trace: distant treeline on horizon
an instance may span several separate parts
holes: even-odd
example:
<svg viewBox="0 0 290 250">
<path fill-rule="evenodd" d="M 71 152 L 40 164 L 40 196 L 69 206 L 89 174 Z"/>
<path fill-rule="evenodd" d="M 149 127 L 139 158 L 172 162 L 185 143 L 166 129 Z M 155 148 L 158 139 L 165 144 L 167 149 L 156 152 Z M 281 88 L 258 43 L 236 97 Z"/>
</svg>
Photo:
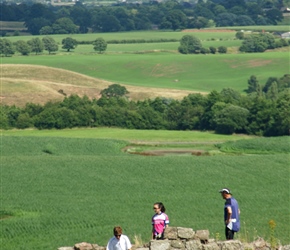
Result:
<svg viewBox="0 0 290 250">
<path fill-rule="evenodd" d="M 108 6 L 92 6 L 83 4 L 82 1 L 77 1 L 73 6 L 55 6 L 38 3 L 30 3 L 28 2 L 19 4 L 9 3 L 1 3 L 0 21 L 17 21 L 24 22 L 27 29 L 32 35 L 87 33 L 88 31 L 97 32 L 111 32 L 156 29 L 176 30 L 192 28 L 196 28 L 236 26 L 267 25 L 275 25 L 283 20 L 283 11 L 287 10 L 285 1 L 274 0 L 270 1 L 266 0 L 253 1 L 239 0 L 212 0 L 204 1 L 200 0 L 196 3 L 184 2 L 179 2 L 172 0 L 159 2 L 155 1 L 140 4 L 125 2 Z"/>
</svg>

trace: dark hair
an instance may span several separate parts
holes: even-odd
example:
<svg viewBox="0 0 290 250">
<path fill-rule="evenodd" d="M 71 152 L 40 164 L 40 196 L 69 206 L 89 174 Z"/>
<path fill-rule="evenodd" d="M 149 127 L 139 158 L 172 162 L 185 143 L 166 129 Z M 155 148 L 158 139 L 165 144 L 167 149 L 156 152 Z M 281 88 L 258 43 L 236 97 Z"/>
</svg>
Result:
<svg viewBox="0 0 290 250">
<path fill-rule="evenodd" d="M 161 211 L 161 212 L 165 212 L 166 211 L 165 207 L 162 202 L 157 202 L 155 203 L 154 204 L 154 205 L 158 205 L 158 206 Z"/>
</svg>

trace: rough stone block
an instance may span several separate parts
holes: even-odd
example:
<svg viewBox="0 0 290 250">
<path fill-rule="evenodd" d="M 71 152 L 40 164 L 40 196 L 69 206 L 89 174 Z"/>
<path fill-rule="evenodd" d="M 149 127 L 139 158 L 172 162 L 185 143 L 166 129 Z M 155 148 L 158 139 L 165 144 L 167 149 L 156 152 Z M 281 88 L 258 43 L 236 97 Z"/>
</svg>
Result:
<svg viewBox="0 0 290 250">
<path fill-rule="evenodd" d="M 220 250 L 220 246 L 215 242 L 210 242 L 212 243 L 204 244 L 203 246 L 203 250 Z"/>
<path fill-rule="evenodd" d="M 149 249 L 152 250 L 169 250 L 170 248 L 170 241 L 168 240 L 151 240 L 150 243 Z"/>
<path fill-rule="evenodd" d="M 177 235 L 177 227 L 167 227 L 165 230 L 164 234 L 164 238 L 166 239 L 175 240 L 178 238 Z"/>
<path fill-rule="evenodd" d="M 270 244 L 266 242 L 263 238 L 259 237 L 258 239 L 253 242 L 254 249 L 257 250 L 264 250 L 271 249 L 271 248 Z"/>
<path fill-rule="evenodd" d="M 198 240 L 189 240 L 191 241 L 187 241 L 186 244 L 186 249 L 189 250 L 202 250 L 203 248 L 203 247 L 200 241 Z"/>
<path fill-rule="evenodd" d="M 290 250 L 290 245 L 284 245 L 286 246 L 282 246 L 281 250 Z"/>
<path fill-rule="evenodd" d="M 93 244 L 84 242 L 80 243 L 75 244 L 73 249 L 76 250 L 99 250 L 103 249 L 103 247 L 99 247 L 97 244 Z"/>
<path fill-rule="evenodd" d="M 58 248 L 58 250 L 74 250 L 74 248 L 72 247 L 62 247 Z"/>
<path fill-rule="evenodd" d="M 219 242 L 220 249 L 223 250 L 244 250 L 244 246 L 243 245 L 240 241 L 236 240 L 227 240 L 229 241 Z"/>
<path fill-rule="evenodd" d="M 184 249 L 185 248 L 184 244 L 185 243 L 179 240 L 172 240 L 171 243 L 171 247 L 175 249 Z"/>
<path fill-rule="evenodd" d="M 178 237 L 182 239 L 192 239 L 194 237 L 195 233 L 192 228 L 189 228 L 177 227 Z"/>
<path fill-rule="evenodd" d="M 208 242 L 209 236 L 209 230 L 197 230 L 196 232 L 195 230 L 195 234 L 194 238 L 196 239 L 200 239 L 201 241 Z"/>
</svg>

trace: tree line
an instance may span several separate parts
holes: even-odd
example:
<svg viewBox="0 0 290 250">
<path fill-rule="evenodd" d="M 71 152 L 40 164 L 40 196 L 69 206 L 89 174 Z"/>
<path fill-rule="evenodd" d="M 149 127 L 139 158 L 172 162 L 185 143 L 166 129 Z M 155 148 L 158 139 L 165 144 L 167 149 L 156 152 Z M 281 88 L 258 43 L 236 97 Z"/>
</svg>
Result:
<svg viewBox="0 0 290 250">
<path fill-rule="evenodd" d="M 47 50 L 49 54 L 56 52 L 59 48 L 57 42 L 50 36 L 46 36 L 41 39 L 39 38 L 33 38 L 27 41 L 20 40 L 14 43 L 13 43 L 7 38 L 0 39 L 0 55 L 7 56 L 13 55 L 17 51 L 23 55 L 28 55 L 32 52 L 36 54 L 42 53 L 44 49 Z M 290 42 L 285 39 L 276 39 L 272 34 L 266 33 L 261 33 L 244 36 L 243 32 L 237 32 L 235 36 L 239 39 L 243 39 L 242 45 L 239 47 L 239 51 L 244 52 L 263 52 L 268 49 L 272 49 L 289 46 Z M 219 46 L 218 48 L 211 46 L 208 48 L 203 47 L 201 41 L 197 37 L 190 35 L 184 35 L 180 41 L 180 46 L 177 48 L 180 53 L 185 54 L 203 54 L 227 53 L 227 47 L 223 46 Z M 125 42 L 129 43 L 138 42 L 147 42 L 144 40 L 139 41 L 137 40 L 122 40 L 106 41 L 100 37 L 93 41 L 86 41 L 85 44 L 92 44 L 94 50 L 100 54 L 106 51 L 108 43 L 120 43 Z M 83 42 L 69 37 L 62 39 L 62 48 L 68 51 L 76 48 L 78 44 L 83 44 Z"/>
<path fill-rule="evenodd" d="M 58 51 L 59 47 L 56 41 L 50 36 L 46 36 L 41 39 L 39 38 L 33 38 L 27 41 L 20 40 L 14 43 L 13 43 L 8 39 L 4 38 L 0 40 L 0 55 L 7 56 L 5 57 L 15 54 L 16 51 L 26 56 L 33 52 L 37 55 L 41 53 L 45 50 L 50 54 Z M 107 42 L 102 38 L 98 38 L 92 42 L 93 48 L 96 52 L 100 53 L 104 53 L 107 48 Z M 77 47 L 78 43 L 76 40 L 70 37 L 62 39 L 62 48 L 68 52 L 73 49 Z"/>
<path fill-rule="evenodd" d="M 235 0 L 212 0 L 204 1 L 200 0 L 196 3 L 184 2 L 180 2 L 173 0 L 169 0 L 164 2 L 152 1 L 143 4 L 129 3 L 122 3 L 109 6 L 102 6 L 84 5 L 81 1 L 77 1 L 74 6 L 58 6 L 46 5 L 39 3 L 35 3 L 31 5 L 25 3 L 17 4 L 11 4 L 1 3 L 0 21 L 23 21 L 29 32 L 34 35 L 65 34 L 95 32 L 111 32 L 141 30 L 149 30 L 155 28 L 176 30 L 190 28 L 195 28 L 235 26 L 264 25 L 275 25 L 284 19 L 280 9 L 285 6 L 282 0 L 261 0 L 257 1 Z"/>
<path fill-rule="evenodd" d="M 135 101 L 130 100 L 126 97 L 128 93 L 126 88 L 118 84 L 114 84 L 101 91 L 101 99 L 90 99 L 86 96 L 81 97 L 77 95 L 65 96 L 64 101 L 48 102 L 44 105 L 29 103 L 22 107 L 2 105 L 0 112 L 0 129 L 7 129 L 17 128 L 22 129 L 33 127 L 40 129 L 60 129 L 78 127 L 99 127 L 106 126 L 133 129 L 198 130 L 211 130 L 221 134 L 244 133 L 252 135 L 274 136 L 289 135 L 290 123 L 290 74 L 279 77 L 270 77 L 265 85 L 260 84 L 256 76 L 252 75 L 248 81 L 247 95 L 243 95 L 229 87 L 219 92 L 214 90 L 207 95 L 195 94 L 190 94 L 181 100 L 158 97 L 154 99 L 150 99 Z"/>
</svg>

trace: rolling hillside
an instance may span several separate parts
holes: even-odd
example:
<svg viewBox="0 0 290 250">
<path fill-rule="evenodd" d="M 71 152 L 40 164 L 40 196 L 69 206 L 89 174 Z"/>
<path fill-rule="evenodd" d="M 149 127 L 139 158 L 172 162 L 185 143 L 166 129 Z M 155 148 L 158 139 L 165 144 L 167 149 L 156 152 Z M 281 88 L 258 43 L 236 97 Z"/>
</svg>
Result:
<svg viewBox="0 0 290 250">
<path fill-rule="evenodd" d="M 66 70 L 43 66 L 25 65 L 5 65 L 1 65 L 1 85 L 2 89 L 1 94 L 1 100 L 3 104 L 23 106 L 28 102 L 43 104 L 51 100 L 62 100 L 65 95 L 77 94 L 81 96 L 86 95 L 91 98 L 99 98 L 101 90 L 106 88 L 113 83 Z M 128 86 L 124 85 L 130 93 L 129 97 L 134 100 L 139 99 L 153 98 L 158 96 L 169 97 L 179 99 L 194 91 L 190 91 L 169 89 L 162 89 Z"/>
</svg>

